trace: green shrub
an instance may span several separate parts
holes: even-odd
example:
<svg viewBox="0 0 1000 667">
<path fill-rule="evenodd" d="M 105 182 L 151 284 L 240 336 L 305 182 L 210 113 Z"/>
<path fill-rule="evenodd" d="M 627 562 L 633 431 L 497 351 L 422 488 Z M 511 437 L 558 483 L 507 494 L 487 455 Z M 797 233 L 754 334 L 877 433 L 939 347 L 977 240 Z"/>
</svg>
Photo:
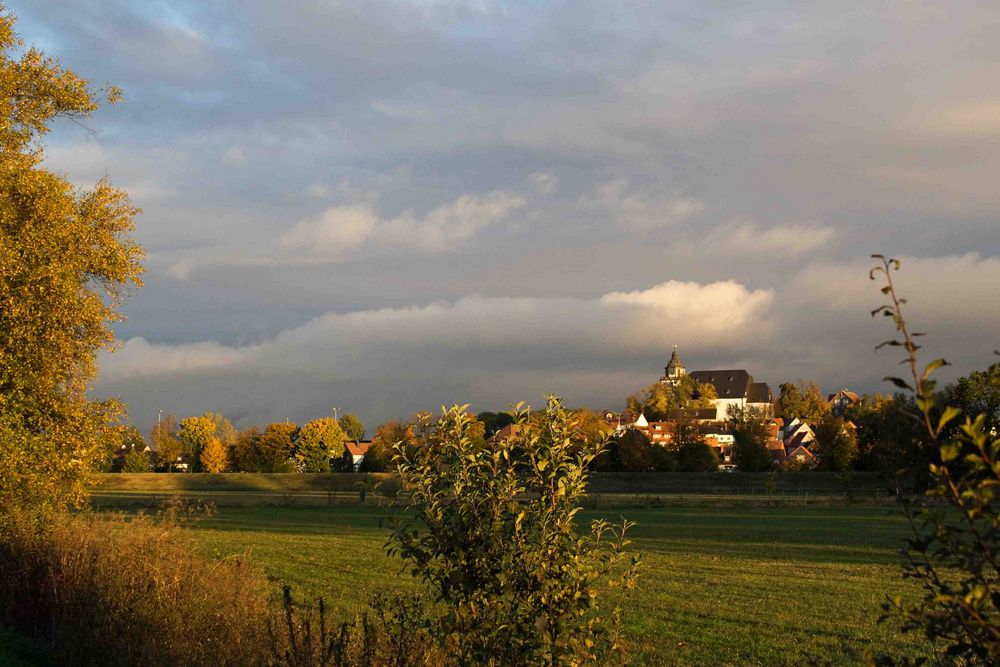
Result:
<svg viewBox="0 0 1000 667">
<path fill-rule="evenodd" d="M 891 273 L 899 268 L 899 261 L 876 255 L 881 264 L 871 271 L 872 280 L 882 276 L 886 283 L 882 290 L 892 302 L 872 312 L 892 318 L 899 336 L 882 344 L 905 349 L 904 361 L 910 372 L 910 379 L 886 378 L 898 387 L 914 394 L 917 411 L 910 416 L 921 424 L 935 445 L 939 460 L 929 465 L 930 484 L 924 499 L 912 499 L 905 504 L 913 534 L 906 547 L 905 577 L 918 581 L 924 593 L 921 599 L 912 603 L 897 595 L 884 605 L 885 617 L 900 619 L 903 631 L 920 631 L 937 647 L 942 648 L 947 664 L 1000 664 L 1000 516 L 997 499 L 1000 488 L 1000 439 L 995 429 L 987 427 L 989 414 L 968 412 L 951 405 L 939 409 L 933 372 L 947 363 L 940 358 L 919 370 L 917 359 L 918 346 L 901 311 L 905 300 L 897 297 Z M 1000 365 L 993 365 L 986 375 L 991 386 L 1000 388 Z M 894 664 L 893 658 L 884 656 L 874 661 L 884 665 Z"/>
<path fill-rule="evenodd" d="M 616 527 L 602 520 L 592 522 L 589 534 L 579 535 L 573 523 L 587 486 L 587 467 L 603 447 L 581 434 L 576 418 L 551 397 L 545 411 L 528 419 L 518 406 L 518 436 L 494 442 L 483 441 L 478 423 L 464 406 L 451 408 L 430 428 L 422 429 L 418 446 L 397 445 L 394 455 L 417 521 L 397 524 L 390 538 L 390 552 L 406 560 L 413 575 L 424 581 L 441 609 L 428 621 L 438 644 L 461 665 L 582 664 L 604 662 L 621 649 L 617 610 L 607 610 L 602 602 L 609 587 L 630 587 L 639 559 L 626 560 L 628 521 Z"/>
</svg>

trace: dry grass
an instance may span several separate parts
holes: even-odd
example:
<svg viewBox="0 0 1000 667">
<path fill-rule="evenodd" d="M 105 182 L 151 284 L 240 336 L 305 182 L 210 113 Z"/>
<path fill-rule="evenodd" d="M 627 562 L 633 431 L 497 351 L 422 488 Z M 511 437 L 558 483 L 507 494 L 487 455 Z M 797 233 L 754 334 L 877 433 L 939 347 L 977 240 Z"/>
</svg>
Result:
<svg viewBox="0 0 1000 667">
<path fill-rule="evenodd" d="M 257 567 L 238 557 L 213 562 L 197 556 L 177 520 L 169 514 L 163 518 L 84 515 L 54 517 L 43 523 L 29 517 L 12 517 L 4 523 L 0 545 L 0 606 L 8 623 L 46 649 L 60 665 L 246 665 L 262 663 L 261 657 L 267 655 L 268 582 Z"/>
</svg>

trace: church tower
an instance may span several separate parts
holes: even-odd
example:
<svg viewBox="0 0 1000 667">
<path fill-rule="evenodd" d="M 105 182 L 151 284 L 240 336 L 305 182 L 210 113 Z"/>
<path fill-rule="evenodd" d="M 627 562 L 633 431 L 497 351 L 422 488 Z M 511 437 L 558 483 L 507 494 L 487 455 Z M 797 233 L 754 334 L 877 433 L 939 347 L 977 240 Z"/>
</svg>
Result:
<svg viewBox="0 0 1000 667">
<path fill-rule="evenodd" d="M 663 384 L 668 384 L 675 386 L 679 383 L 681 379 L 686 373 L 685 369 L 678 354 L 676 345 L 675 345 L 669 361 L 665 369 L 665 374 L 660 381 Z"/>
</svg>

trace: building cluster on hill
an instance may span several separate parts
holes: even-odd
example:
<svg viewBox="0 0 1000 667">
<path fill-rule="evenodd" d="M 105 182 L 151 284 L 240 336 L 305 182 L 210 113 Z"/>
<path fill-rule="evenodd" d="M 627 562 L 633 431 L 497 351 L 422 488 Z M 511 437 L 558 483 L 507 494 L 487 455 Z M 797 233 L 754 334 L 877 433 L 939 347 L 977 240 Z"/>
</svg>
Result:
<svg viewBox="0 0 1000 667">
<path fill-rule="evenodd" d="M 687 372 L 675 347 L 658 384 L 676 387 L 687 381 L 693 381 L 696 386 L 711 388 L 695 407 L 680 406 L 670 409 L 659 419 L 651 420 L 642 412 L 605 412 L 605 418 L 614 435 L 619 436 L 630 430 L 644 435 L 651 445 L 673 448 L 678 446 L 677 434 L 682 425 L 692 426 L 704 442 L 716 452 L 721 470 L 736 470 L 735 450 L 736 442 L 732 423 L 733 415 L 751 415 L 762 422 L 766 432 L 764 446 L 774 466 L 805 469 L 817 464 L 815 424 L 804 418 L 778 416 L 780 406 L 769 385 L 758 381 L 745 369 L 700 370 Z M 826 397 L 824 408 L 833 416 L 842 417 L 849 406 L 861 400 L 855 392 L 843 389 Z"/>
</svg>

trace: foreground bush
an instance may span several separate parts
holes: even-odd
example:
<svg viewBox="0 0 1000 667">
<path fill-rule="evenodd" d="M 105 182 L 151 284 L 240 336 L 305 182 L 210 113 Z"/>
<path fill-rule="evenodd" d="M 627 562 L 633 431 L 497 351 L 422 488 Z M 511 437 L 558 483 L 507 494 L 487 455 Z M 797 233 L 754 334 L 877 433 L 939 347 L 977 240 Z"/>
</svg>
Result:
<svg viewBox="0 0 1000 667">
<path fill-rule="evenodd" d="M 171 511 L 164 518 L 108 516 L 90 514 L 50 516 L 44 524 L 27 515 L 10 515 L 0 529 L 0 610 L 5 622 L 46 649 L 59 665 L 261 665 L 269 652 L 267 636 L 268 614 L 268 582 L 256 568 L 239 558 L 216 562 L 197 557 Z"/>
<path fill-rule="evenodd" d="M 904 552 L 906 558 L 904 576 L 919 583 L 924 595 L 917 602 L 907 602 L 899 595 L 885 603 L 886 618 L 900 619 L 903 631 L 920 631 L 941 653 L 938 663 L 962 665 L 1000 665 L 1000 437 L 988 420 L 996 417 L 976 408 L 971 410 L 949 405 L 941 407 L 932 373 L 947 363 L 941 358 L 919 369 L 915 337 L 921 335 L 910 331 L 901 307 L 906 301 L 897 295 L 891 274 L 899 268 L 899 261 L 876 255 L 881 264 L 871 271 L 872 280 L 881 277 L 889 303 L 872 312 L 892 318 L 899 337 L 880 344 L 903 348 L 910 378 L 886 378 L 913 395 L 916 412 L 910 415 L 926 432 L 936 450 L 938 460 L 928 466 L 930 483 L 924 499 L 907 502 L 906 511 L 913 533 Z M 980 377 L 991 387 L 1000 389 L 1000 365 L 995 365 Z M 881 665 L 926 664 L 925 658 L 912 662 L 881 655 L 875 662 Z"/>
<path fill-rule="evenodd" d="M 603 603 L 609 589 L 630 587 L 638 561 L 626 559 L 628 521 L 614 526 L 603 520 L 594 521 L 587 532 L 578 534 L 574 521 L 587 487 L 588 467 L 605 444 L 585 437 L 576 418 L 552 397 L 544 413 L 518 414 L 518 434 L 508 439 L 485 441 L 474 417 L 458 406 L 444 412 L 437 424 L 423 424 L 417 446 L 399 443 L 395 459 L 417 520 L 397 525 L 390 539 L 390 552 L 403 557 L 412 573 L 426 584 L 436 606 L 428 610 L 428 628 L 438 644 L 461 665 L 557 665 L 606 664 L 621 648 L 617 608 Z"/>
</svg>

